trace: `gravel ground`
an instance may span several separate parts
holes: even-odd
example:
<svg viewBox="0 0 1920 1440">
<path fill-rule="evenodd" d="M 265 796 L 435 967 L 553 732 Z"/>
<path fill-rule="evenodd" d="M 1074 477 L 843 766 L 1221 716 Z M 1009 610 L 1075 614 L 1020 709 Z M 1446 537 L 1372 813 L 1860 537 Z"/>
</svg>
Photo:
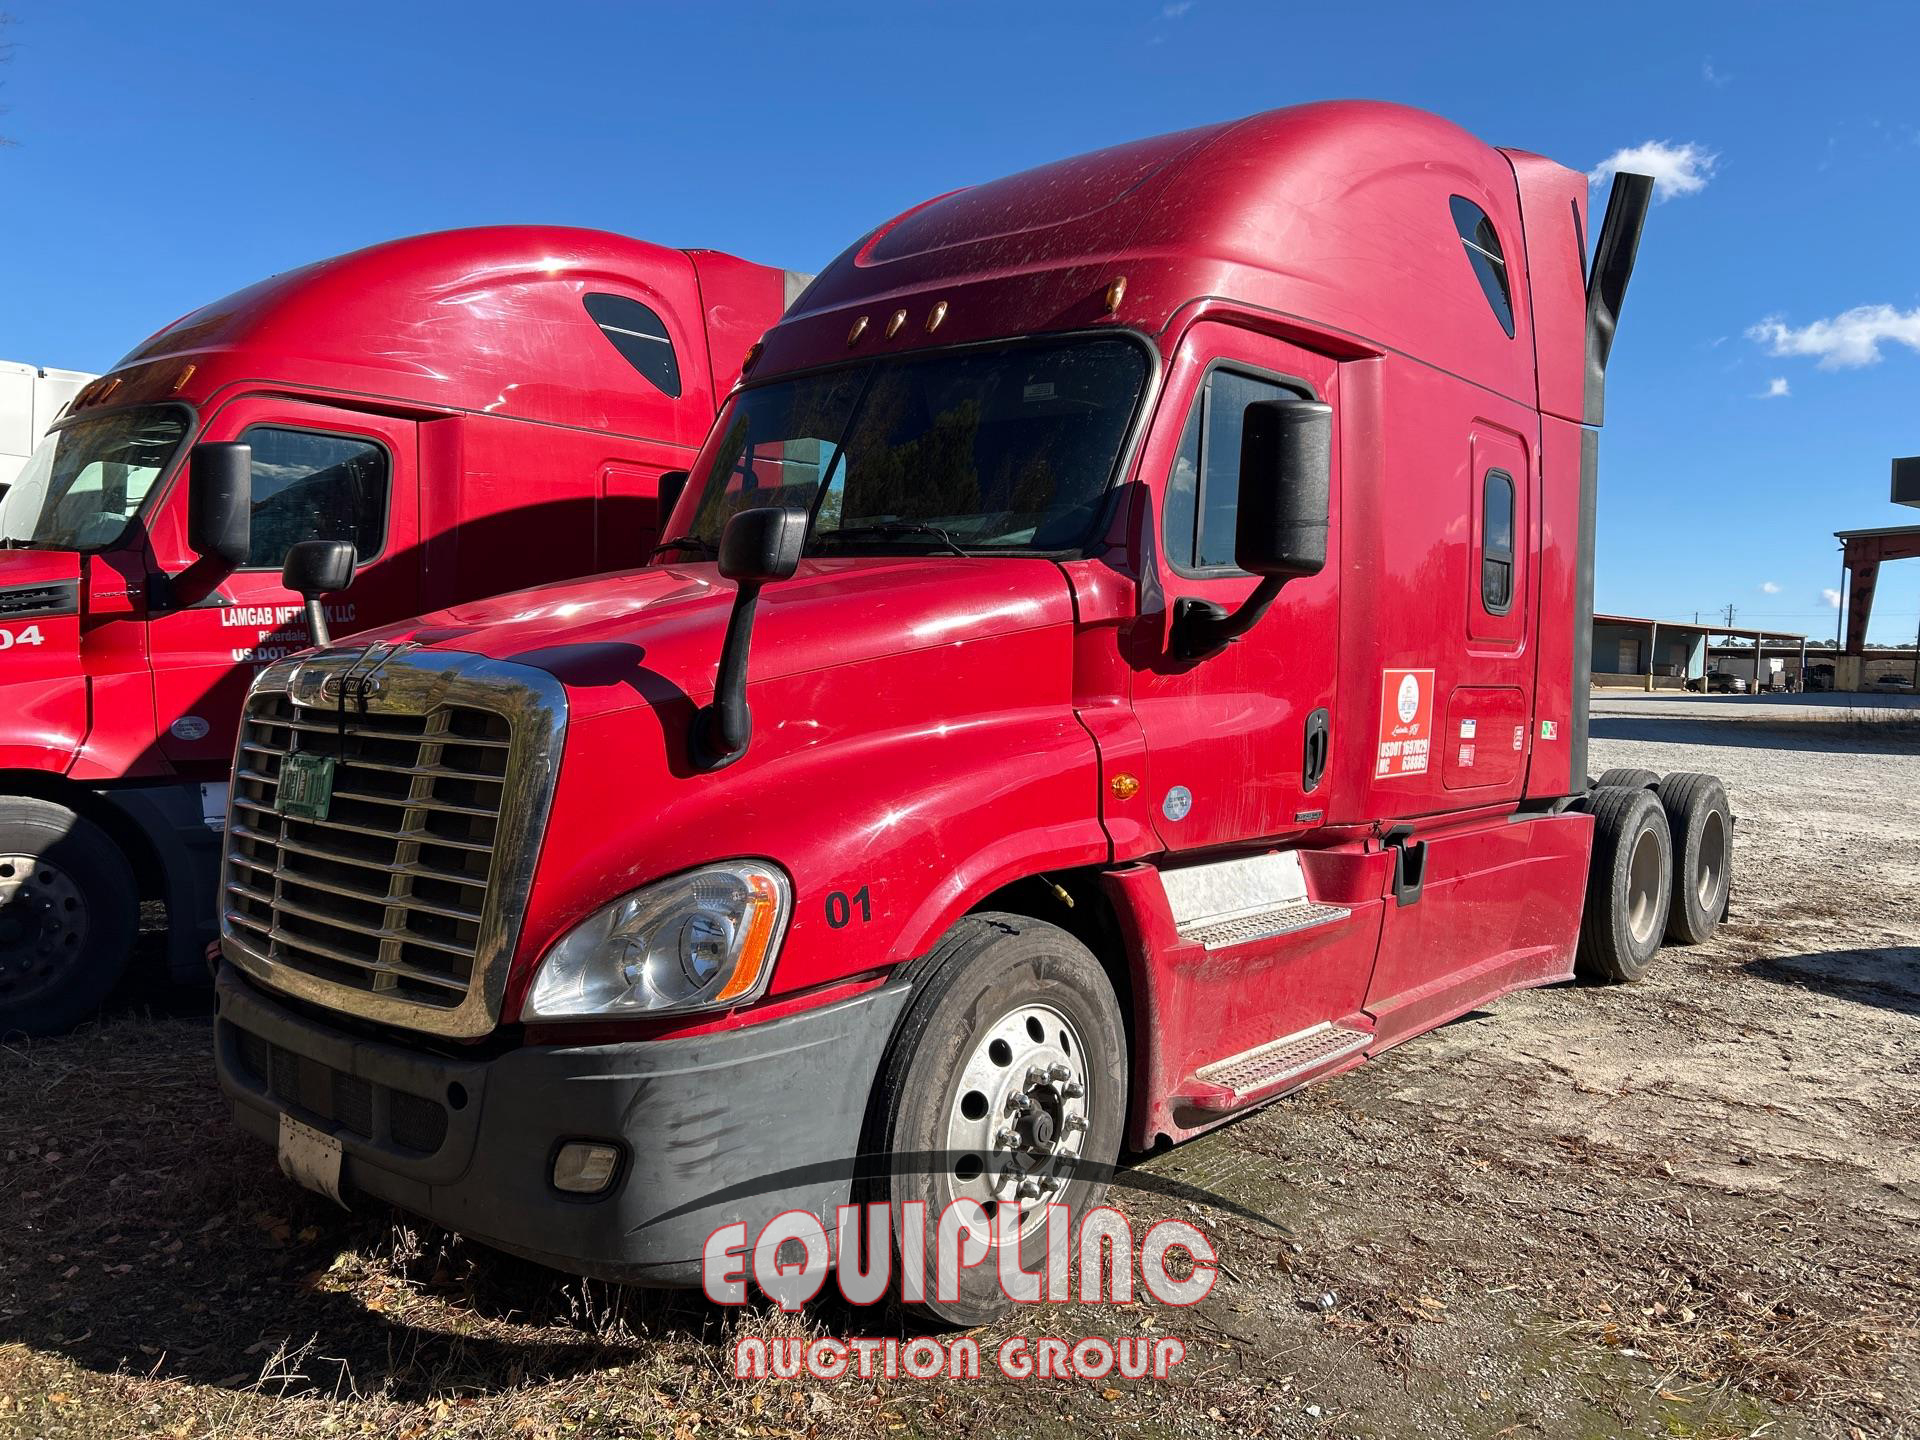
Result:
<svg viewBox="0 0 1920 1440">
<path fill-rule="evenodd" d="M 733 1382 L 729 1341 L 738 1334 L 900 1334 L 889 1316 L 823 1307 L 796 1321 L 570 1281 L 375 1213 L 349 1216 L 279 1180 L 267 1156 L 233 1132 L 210 1086 L 207 1021 L 190 1000 L 0 1058 L 0 1436 L 241 1435 L 759 1435 L 953 1433 L 1223 1435 L 1920 1436 L 1920 742 L 1901 716 L 1618 694 L 1596 702 L 1594 764 L 1717 771 L 1737 812 L 1734 914 L 1708 946 L 1666 952 L 1647 981 L 1624 990 L 1569 986 L 1515 996 L 1131 1172 L 1137 1186 L 1201 1186 L 1271 1225 L 1180 1195 L 1127 1190 L 1121 1203 L 1144 1219 L 1177 1214 L 1212 1226 L 1228 1270 L 1197 1309 L 1049 1309 L 1023 1318 L 1026 1333 L 1164 1333 L 1185 1339 L 1188 1357 L 1171 1382 Z"/>
</svg>

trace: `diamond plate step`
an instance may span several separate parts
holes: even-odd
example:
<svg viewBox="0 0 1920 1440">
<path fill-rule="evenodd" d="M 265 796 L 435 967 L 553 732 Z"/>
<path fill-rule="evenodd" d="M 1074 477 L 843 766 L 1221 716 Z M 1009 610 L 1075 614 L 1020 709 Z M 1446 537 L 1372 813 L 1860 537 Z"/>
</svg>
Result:
<svg viewBox="0 0 1920 1440">
<path fill-rule="evenodd" d="M 1197 1109 L 1229 1112 L 1269 1097 L 1362 1050 L 1373 1038 L 1370 1032 L 1331 1023 L 1322 1024 L 1211 1064 L 1196 1072 L 1197 1085 L 1183 1098 Z"/>
<path fill-rule="evenodd" d="M 1183 940 L 1212 950 L 1264 940 L 1348 918 L 1351 912 L 1347 907 L 1318 903 L 1309 896 L 1306 877 L 1298 852 L 1283 851 L 1229 860 L 1169 867 L 1161 871 L 1161 879 L 1177 931 Z"/>
<path fill-rule="evenodd" d="M 1347 919 L 1352 912 L 1346 907 L 1303 900 L 1265 910 L 1209 921 L 1181 931 L 1181 938 L 1211 950 L 1266 939 Z"/>
</svg>

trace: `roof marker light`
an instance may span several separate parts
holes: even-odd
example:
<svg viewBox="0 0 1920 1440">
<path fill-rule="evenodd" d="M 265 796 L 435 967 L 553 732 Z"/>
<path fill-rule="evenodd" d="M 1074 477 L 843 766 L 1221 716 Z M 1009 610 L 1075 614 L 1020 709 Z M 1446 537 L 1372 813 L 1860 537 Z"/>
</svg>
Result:
<svg viewBox="0 0 1920 1440">
<path fill-rule="evenodd" d="M 741 363 L 741 372 L 743 376 L 750 372 L 761 356 L 764 348 L 764 341 L 756 341 L 746 351 Z"/>
<path fill-rule="evenodd" d="M 1114 279 L 1106 288 L 1104 295 L 1104 302 L 1106 313 L 1112 315 L 1117 313 L 1124 298 L 1127 286 L 1127 278 L 1123 275 Z"/>
<path fill-rule="evenodd" d="M 850 329 L 847 338 L 847 344 L 849 349 L 858 342 L 868 327 L 869 321 L 867 315 L 861 315 L 854 323 Z"/>
<path fill-rule="evenodd" d="M 896 335 L 905 323 L 907 316 L 907 311 L 903 308 L 895 311 L 888 321 L 885 330 L 885 338 L 890 339 Z"/>
<path fill-rule="evenodd" d="M 176 394 L 184 388 L 196 372 L 197 366 L 192 363 L 185 364 L 176 377 L 171 387 L 171 392 Z"/>
<path fill-rule="evenodd" d="M 928 333 L 934 332 L 944 320 L 948 310 L 948 303 L 943 300 L 936 303 L 930 311 L 925 322 L 925 328 Z"/>
</svg>

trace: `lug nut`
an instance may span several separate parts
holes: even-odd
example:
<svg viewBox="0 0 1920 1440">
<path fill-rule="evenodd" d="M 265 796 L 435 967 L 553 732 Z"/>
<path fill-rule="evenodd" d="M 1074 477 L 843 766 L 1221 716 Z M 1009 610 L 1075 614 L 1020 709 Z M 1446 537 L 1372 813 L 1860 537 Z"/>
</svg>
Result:
<svg viewBox="0 0 1920 1440">
<path fill-rule="evenodd" d="M 1009 1111 L 1022 1114 L 1030 1113 L 1034 1106 L 1034 1102 L 1030 1096 L 1023 1091 L 1016 1091 L 1008 1096 L 1007 1105 Z"/>
<path fill-rule="evenodd" d="M 1025 1085 L 1029 1089 L 1045 1084 L 1050 1077 L 1048 1070 L 1042 1067 L 1036 1066 L 1028 1068 L 1025 1079 Z"/>
<path fill-rule="evenodd" d="M 1042 1178 L 1039 1184 L 1042 1191 L 1050 1194 L 1056 1192 L 1060 1189 L 1060 1181 L 1051 1175 Z"/>
<path fill-rule="evenodd" d="M 1020 1199 L 1031 1199 L 1038 1198 L 1040 1191 L 1040 1186 L 1030 1178 L 1020 1182 L 1017 1192 Z"/>
<path fill-rule="evenodd" d="M 1002 1128 L 994 1135 L 994 1148 L 1013 1148 L 1018 1138 L 1015 1131 L 1010 1128 Z"/>
<path fill-rule="evenodd" d="M 1063 1063 L 1053 1063 L 1048 1070 L 1048 1078 L 1055 1081 L 1066 1081 L 1071 1079 L 1072 1072 L 1069 1066 Z"/>
<path fill-rule="evenodd" d="M 1061 1093 L 1065 1098 L 1081 1098 L 1084 1094 L 1084 1088 L 1077 1082 L 1070 1081 L 1062 1086 Z"/>
<path fill-rule="evenodd" d="M 1063 1136 L 1087 1130 L 1087 1122 L 1084 1116 L 1075 1114 L 1064 1117 L 1062 1131 Z"/>
</svg>

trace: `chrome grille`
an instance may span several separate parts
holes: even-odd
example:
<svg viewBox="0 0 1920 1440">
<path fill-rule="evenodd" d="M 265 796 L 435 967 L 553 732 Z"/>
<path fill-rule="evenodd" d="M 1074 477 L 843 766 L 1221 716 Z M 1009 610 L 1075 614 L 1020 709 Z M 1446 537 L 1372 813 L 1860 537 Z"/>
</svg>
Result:
<svg viewBox="0 0 1920 1440">
<path fill-rule="evenodd" d="M 385 716 L 298 706 L 286 695 L 255 695 L 245 716 L 231 798 L 230 874 L 225 886 L 231 920 L 265 944 L 265 958 L 339 983 L 396 994 L 421 1004 L 456 1007 L 472 987 L 481 915 L 491 874 L 510 740 L 504 716 L 466 707 L 444 706 L 425 716 Z M 332 796 L 326 819 L 301 818 L 275 809 L 281 771 L 289 750 L 334 757 Z"/>
<path fill-rule="evenodd" d="M 230 799 L 222 927 L 225 952 L 237 965 L 278 988 L 369 1017 L 445 1034 L 479 1034 L 492 1026 L 550 795 L 564 719 L 564 696 L 551 676 L 521 667 L 440 652 L 417 654 L 379 647 L 284 663 L 265 671 L 249 696 L 236 752 Z M 281 784 L 289 754 L 331 757 L 331 792 L 322 815 L 301 813 L 292 787 L 282 810 Z"/>
</svg>

